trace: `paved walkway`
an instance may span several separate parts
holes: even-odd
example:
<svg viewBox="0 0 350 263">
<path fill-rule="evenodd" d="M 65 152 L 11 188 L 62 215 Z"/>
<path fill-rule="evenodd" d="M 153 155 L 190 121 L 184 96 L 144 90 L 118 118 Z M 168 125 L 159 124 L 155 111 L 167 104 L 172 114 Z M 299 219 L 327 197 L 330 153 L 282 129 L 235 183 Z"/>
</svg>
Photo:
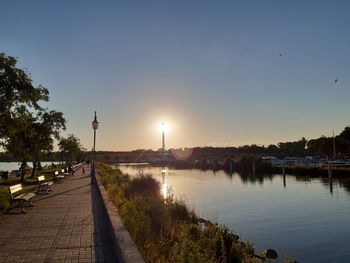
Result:
<svg viewBox="0 0 350 263">
<path fill-rule="evenodd" d="M 26 207 L 27 214 L 20 214 L 17 208 L 11 210 L 8 214 L 0 215 L 0 263 L 25 262 L 116 262 L 116 258 L 113 252 L 112 243 L 109 237 L 107 226 L 107 222 L 97 195 L 96 188 L 90 185 L 90 169 L 86 166 L 84 176 L 80 168 L 74 175 L 64 179 L 63 183 L 55 183 L 52 187 L 53 191 L 46 195 L 37 195 L 34 199 L 34 207 Z"/>
</svg>

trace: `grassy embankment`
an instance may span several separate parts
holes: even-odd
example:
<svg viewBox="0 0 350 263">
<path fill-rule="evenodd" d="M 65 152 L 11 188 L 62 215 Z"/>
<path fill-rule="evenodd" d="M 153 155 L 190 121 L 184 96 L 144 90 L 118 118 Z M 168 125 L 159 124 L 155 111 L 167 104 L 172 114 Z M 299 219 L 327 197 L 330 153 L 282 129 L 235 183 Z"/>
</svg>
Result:
<svg viewBox="0 0 350 263">
<path fill-rule="evenodd" d="M 254 249 L 252 244 L 248 242 L 240 241 L 238 236 L 231 232 L 227 227 L 217 225 L 205 220 L 198 218 L 193 211 L 189 210 L 183 201 L 175 200 L 171 194 L 165 200 L 161 194 L 161 190 L 160 183 L 150 175 L 141 175 L 132 179 L 128 175 L 122 174 L 121 170 L 114 170 L 106 164 L 98 164 L 98 173 L 101 177 L 102 182 L 108 193 L 111 199 L 118 208 L 118 212 L 146 262 L 243 262 L 261 262 L 261 260 L 253 257 L 254 253 Z M 284 262 L 292 262 L 287 260 Z"/>
</svg>

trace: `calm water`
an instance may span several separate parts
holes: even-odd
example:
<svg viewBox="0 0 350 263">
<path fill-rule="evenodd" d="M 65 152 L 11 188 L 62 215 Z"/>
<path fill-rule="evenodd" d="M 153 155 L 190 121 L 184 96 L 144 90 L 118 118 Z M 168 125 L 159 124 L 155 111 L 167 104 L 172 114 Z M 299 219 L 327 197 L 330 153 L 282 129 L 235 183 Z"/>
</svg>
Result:
<svg viewBox="0 0 350 263">
<path fill-rule="evenodd" d="M 350 262 L 350 180 L 333 180 L 332 185 L 327 178 L 311 178 L 307 177 L 299 178 L 289 175 L 284 178 L 281 174 L 268 177 L 256 176 L 242 176 L 236 173 L 231 176 L 222 171 L 217 172 L 194 170 L 168 170 L 165 177 L 166 186 L 171 188 L 176 197 L 185 199 L 188 205 L 194 208 L 199 216 L 224 224 L 243 238 L 252 241 L 258 251 L 268 248 L 273 248 L 277 250 L 280 256 L 291 255 L 301 262 Z M 144 173 L 151 173 L 162 182 L 161 168 L 135 165 L 119 165 L 118 168 L 131 175 L 136 175 L 141 168 Z"/>
<path fill-rule="evenodd" d="M 5 171 L 18 170 L 20 167 L 20 163 L 16 162 L 0 162 L 0 171 Z M 42 167 L 43 166 L 52 164 L 52 162 L 41 162 Z M 32 165 L 31 161 L 26 164 L 31 167 Z M 58 162 L 54 162 L 54 164 L 58 164 Z"/>
</svg>

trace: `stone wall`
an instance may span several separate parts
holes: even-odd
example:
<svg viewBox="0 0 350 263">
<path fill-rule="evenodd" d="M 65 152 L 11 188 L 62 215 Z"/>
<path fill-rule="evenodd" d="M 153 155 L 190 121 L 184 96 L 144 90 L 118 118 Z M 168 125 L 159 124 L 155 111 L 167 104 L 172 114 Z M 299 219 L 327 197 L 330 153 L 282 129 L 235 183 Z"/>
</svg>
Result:
<svg viewBox="0 0 350 263">
<path fill-rule="evenodd" d="M 107 192 L 101 182 L 101 179 L 96 172 L 96 185 L 98 190 L 100 194 L 101 199 L 104 206 L 109 223 L 110 232 L 114 245 L 115 252 L 117 256 L 119 263 L 145 263 L 145 262 L 135 244 L 123 223 L 118 213 L 117 209 L 108 196 Z"/>
</svg>

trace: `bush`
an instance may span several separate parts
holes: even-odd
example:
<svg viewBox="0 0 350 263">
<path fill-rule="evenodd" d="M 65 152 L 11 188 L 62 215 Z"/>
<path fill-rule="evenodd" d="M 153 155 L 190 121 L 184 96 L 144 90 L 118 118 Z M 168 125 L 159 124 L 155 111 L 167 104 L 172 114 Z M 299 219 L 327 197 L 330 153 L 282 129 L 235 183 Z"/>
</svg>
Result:
<svg viewBox="0 0 350 263">
<path fill-rule="evenodd" d="M 179 222 L 187 222 L 196 223 L 198 222 L 198 218 L 197 217 L 192 210 L 191 212 L 186 205 L 183 200 L 177 200 L 169 203 L 170 216 L 172 219 L 174 223 Z"/>
<path fill-rule="evenodd" d="M 130 183 L 126 189 L 125 188 L 125 193 L 126 197 L 131 198 L 136 197 L 134 196 L 140 195 L 145 198 L 153 198 L 162 199 L 161 192 L 160 184 L 152 175 L 148 174 L 146 175 L 140 175 L 137 177 L 132 179 Z"/>
</svg>

